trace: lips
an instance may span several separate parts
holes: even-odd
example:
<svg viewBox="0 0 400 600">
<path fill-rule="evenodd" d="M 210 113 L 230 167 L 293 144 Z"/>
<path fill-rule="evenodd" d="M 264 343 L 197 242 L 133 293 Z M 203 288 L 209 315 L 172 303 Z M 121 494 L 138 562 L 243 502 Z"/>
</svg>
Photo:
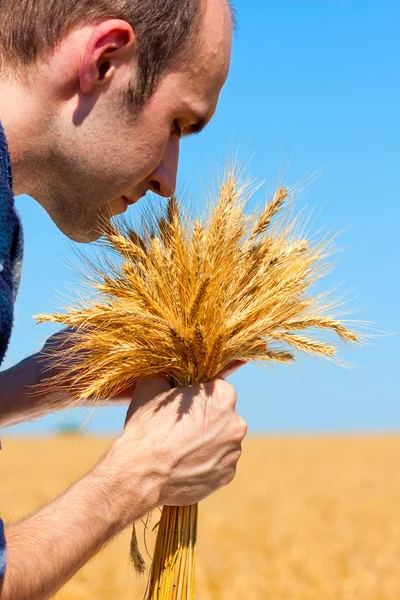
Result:
<svg viewBox="0 0 400 600">
<path fill-rule="evenodd" d="M 126 195 L 122 196 L 122 199 L 129 205 L 135 204 L 136 203 L 142 198 L 146 196 L 147 190 L 145 191 L 140 193 L 139 195 L 132 198 L 127 197 Z"/>
<path fill-rule="evenodd" d="M 129 199 L 128 197 L 124 196 L 122 196 L 122 197 L 128 205 L 132 205 L 138 201 L 138 199 Z"/>
</svg>

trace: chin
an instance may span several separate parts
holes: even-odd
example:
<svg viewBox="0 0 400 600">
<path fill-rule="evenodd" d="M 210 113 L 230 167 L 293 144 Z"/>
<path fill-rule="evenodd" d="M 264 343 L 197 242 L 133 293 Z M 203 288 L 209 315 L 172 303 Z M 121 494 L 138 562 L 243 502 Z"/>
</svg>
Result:
<svg viewBox="0 0 400 600">
<path fill-rule="evenodd" d="M 100 206 L 81 198 L 73 198 L 73 201 L 65 197 L 61 198 L 59 197 L 56 202 L 41 203 L 44 208 L 60 231 L 71 240 L 78 243 L 88 243 L 96 241 L 101 237 L 108 226 L 112 217 L 116 214 L 120 214 L 127 209 L 127 203 L 121 200 L 117 203 L 107 203 L 106 206 Z"/>
<path fill-rule="evenodd" d="M 81 231 L 68 235 L 68 237 L 73 241 L 79 243 L 89 243 L 94 242 L 101 238 L 103 234 L 101 232 L 92 230 L 88 232 L 85 232 Z"/>
<path fill-rule="evenodd" d="M 56 219 L 53 219 L 56 225 L 61 232 L 72 241 L 79 243 L 89 243 L 94 242 L 101 238 L 103 234 L 104 226 L 110 220 L 103 217 L 101 221 L 103 226 L 100 225 L 100 220 L 97 220 L 98 226 L 93 228 L 93 223 L 96 219 L 92 220 L 91 224 L 86 227 L 84 222 L 82 220 L 78 222 L 73 222 L 70 220 L 61 222 Z"/>
</svg>

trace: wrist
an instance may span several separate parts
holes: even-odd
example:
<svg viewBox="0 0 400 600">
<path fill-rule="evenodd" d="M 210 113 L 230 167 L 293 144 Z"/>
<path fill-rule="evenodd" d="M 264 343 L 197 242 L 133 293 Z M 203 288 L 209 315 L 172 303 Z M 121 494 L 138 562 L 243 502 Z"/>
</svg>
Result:
<svg viewBox="0 0 400 600">
<path fill-rule="evenodd" d="M 121 435 L 114 443 L 106 455 L 94 469 L 93 474 L 102 486 L 109 500 L 112 519 L 116 528 L 122 530 L 150 512 L 160 504 L 161 491 L 163 482 L 163 477 L 151 467 L 151 461 L 134 448 L 132 452 Z"/>
<path fill-rule="evenodd" d="M 0 421 L 3 426 L 13 425 L 19 422 L 41 416 L 46 412 L 43 405 L 43 397 L 34 391 L 41 378 L 41 368 L 38 359 L 38 355 L 36 354 L 26 358 L 16 365 L 1 373 L 0 390 Z"/>
</svg>

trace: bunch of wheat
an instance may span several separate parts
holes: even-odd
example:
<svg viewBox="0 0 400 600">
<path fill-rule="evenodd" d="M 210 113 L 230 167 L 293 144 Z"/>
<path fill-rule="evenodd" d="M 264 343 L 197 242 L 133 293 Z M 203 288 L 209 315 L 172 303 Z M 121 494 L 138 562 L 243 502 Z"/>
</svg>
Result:
<svg viewBox="0 0 400 600">
<path fill-rule="evenodd" d="M 155 374 L 167 375 L 174 386 L 197 384 L 210 380 L 235 360 L 284 363 L 294 360 L 297 352 L 332 357 L 336 356 L 337 348 L 331 341 L 318 338 L 318 330 L 335 332 L 345 342 L 357 342 L 361 337 L 335 316 L 337 304 L 329 294 L 316 292 L 313 284 L 330 269 L 327 259 L 332 251 L 331 240 L 324 239 L 310 243 L 302 234 L 298 218 L 292 217 L 291 207 L 293 190 L 280 188 L 260 211 L 246 213 L 246 207 L 255 187 L 243 182 L 234 168 L 230 168 L 219 188 L 216 202 L 211 200 L 203 218 L 194 222 L 184 214 L 176 198 L 171 198 L 166 209 L 148 210 L 140 225 L 134 228 L 124 221 L 109 226 L 104 235 L 105 251 L 94 261 L 87 260 L 86 280 L 92 292 L 62 314 L 38 317 L 38 321 L 51 321 L 66 325 L 73 333 L 66 347 L 60 345 L 52 359 L 62 365 L 64 373 L 41 384 L 53 392 L 67 388 L 77 402 L 90 398 L 101 402 L 125 388 Z M 194 599 L 194 557 L 197 527 L 197 507 L 163 508 L 147 594 L 148 600 Z M 134 532 L 131 553 L 137 569 L 144 570 Z M 273 217 L 286 205 L 290 210 L 282 210 L 280 220 Z"/>
</svg>

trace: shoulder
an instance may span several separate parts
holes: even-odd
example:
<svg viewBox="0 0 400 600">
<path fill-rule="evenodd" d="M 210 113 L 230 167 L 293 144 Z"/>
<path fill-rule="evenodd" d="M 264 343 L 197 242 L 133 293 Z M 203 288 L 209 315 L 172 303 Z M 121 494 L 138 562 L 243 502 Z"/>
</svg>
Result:
<svg viewBox="0 0 400 600">
<path fill-rule="evenodd" d="M 5 269 L 4 261 L 9 257 L 11 247 L 15 238 L 15 231 L 18 226 L 14 207 L 14 203 L 12 187 L 12 172 L 9 152 L 7 142 L 3 128 L 0 122 L 0 266 L 2 263 Z"/>
<path fill-rule="evenodd" d="M 12 172 L 11 161 L 7 141 L 5 133 L 2 125 L 0 121 L 0 184 L 6 188 L 12 195 L 12 189 L 13 185 Z"/>
<path fill-rule="evenodd" d="M 0 365 L 3 359 L 9 343 L 13 322 L 13 307 L 19 285 L 22 259 L 22 229 L 15 209 L 12 186 L 12 175 L 10 158 L 5 135 L 0 122 Z"/>
<path fill-rule="evenodd" d="M 0 518 L 0 579 L 4 576 L 6 568 L 7 556 L 7 552 L 5 536 L 4 527 L 3 521 Z"/>
</svg>

